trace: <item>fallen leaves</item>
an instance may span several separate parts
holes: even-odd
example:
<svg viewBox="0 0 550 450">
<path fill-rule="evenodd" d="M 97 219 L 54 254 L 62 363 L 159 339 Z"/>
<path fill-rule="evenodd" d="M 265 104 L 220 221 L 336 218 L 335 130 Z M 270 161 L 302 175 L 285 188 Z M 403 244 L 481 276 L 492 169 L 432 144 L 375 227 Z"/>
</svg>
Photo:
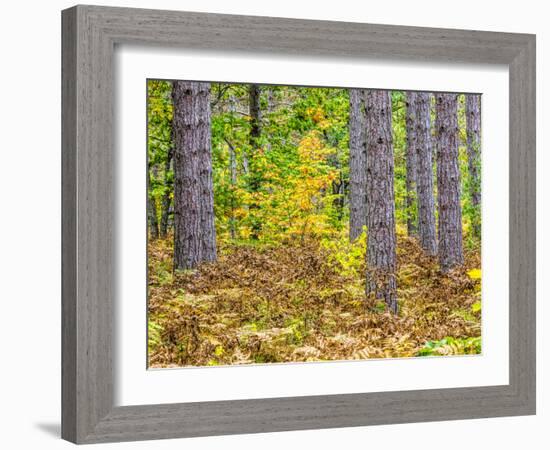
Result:
<svg viewBox="0 0 550 450">
<path fill-rule="evenodd" d="M 480 351 L 481 343 L 470 339 L 477 339 L 481 335 L 479 294 L 481 281 L 472 268 L 480 267 L 479 252 L 467 252 L 465 266 L 443 276 L 437 269 L 437 262 L 423 253 L 414 239 L 399 236 L 397 277 L 400 312 L 398 316 L 385 311 L 384 305 L 368 305 L 365 300 L 363 275 L 365 268 L 361 259 L 353 263 L 359 270 L 349 270 L 351 262 L 334 256 L 335 248 L 327 248 L 315 241 L 289 242 L 279 246 L 228 246 L 221 248 L 219 260 L 215 263 L 202 265 L 198 270 L 172 274 L 167 268 L 172 257 L 171 240 L 151 242 L 149 249 L 149 366 L 154 367 L 195 366 L 283 362 L 405 357 L 427 354 L 445 355 Z M 428 342 L 440 342 L 438 346 L 427 349 Z"/>
</svg>

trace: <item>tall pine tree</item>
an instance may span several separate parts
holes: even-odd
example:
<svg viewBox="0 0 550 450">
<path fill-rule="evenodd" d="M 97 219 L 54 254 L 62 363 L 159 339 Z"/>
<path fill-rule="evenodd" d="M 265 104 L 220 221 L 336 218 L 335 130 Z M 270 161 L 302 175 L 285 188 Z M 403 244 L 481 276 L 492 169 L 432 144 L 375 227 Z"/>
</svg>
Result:
<svg viewBox="0 0 550 450">
<path fill-rule="evenodd" d="M 174 155 L 174 203 L 175 225 L 174 248 L 174 265 L 176 269 L 193 269 L 203 262 L 216 261 L 216 233 L 214 223 L 214 204 L 212 170 L 210 92 L 210 83 L 200 82 L 174 81 L 172 95 L 174 112 L 173 117 Z"/>
<path fill-rule="evenodd" d="M 406 204 L 407 232 L 410 237 L 417 234 L 417 228 L 415 219 L 416 199 L 416 185 L 417 157 L 415 152 L 417 136 L 417 121 L 416 102 L 417 92 L 406 92 L 406 125 L 407 139 L 406 162 Z"/>
<path fill-rule="evenodd" d="M 415 94 L 416 134 L 415 139 L 416 167 L 416 183 L 418 214 L 418 237 L 421 246 L 428 255 L 433 256 L 437 255 L 437 246 L 435 213 L 432 148 L 431 123 L 430 110 L 431 102 L 429 93 L 419 92 Z"/>
<path fill-rule="evenodd" d="M 368 226 L 367 243 L 367 264 L 366 291 L 367 295 L 374 294 L 375 298 L 383 300 L 392 312 L 397 313 L 398 308 L 396 278 L 396 239 L 394 193 L 394 169 L 392 125 L 391 92 L 377 90 L 366 92 L 367 156 L 367 222 Z"/>
<path fill-rule="evenodd" d="M 475 237 L 480 237 L 481 233 L 481 224 L 480 220 L 481 216 L 480 206 L 481 202 L 480 157 L 481 147 L 481 98 L 480 94 L 466 94 L 466 113 L 467 135 L 468 168 L 469 170 L 469 191 L 473 213 L 473 229 Z"/>
<path fill-rule="evenodd" d="M 249 141 L 251 150 L 248 159 L 249 171 L 248 175 L 249 179 L 249 188 L 252 200 L 250 204 L 251 238 L 258 239 L 261 228 L 261 224 L 260 219 L 257 214 L 257 211 L 260 207 L 256 196 L 260 189 L 261 183 L 261 176 L 256 156 L 261 150 L 261 87 L 257 84 L 251 84 L 249 88 L 249 104 L 250 130 Z"/>
<path fill-rule="evenodd" d="M 349 234 L 350 241 L 354 241 L 361 233 L 366 223 L 367 218 L 366 177 L 366 123 L 364 99 L 365 90 L 359 89 L 349 89 L 349 96 L 350 107 L 349 120 L 349 191 L 350 225 Z"/>
<path fill-rule="evenodd" d="M 451 93 L 438 93 L 436 97 L 436 121 L 435 125 L 437 140 L 437 176 L 438 198 L 438 212 L 439 260 L 441 271 L 445 273 L 462 264 L 463 260 L 462 237 L 462 216 L 460 200 L 460 175 L 458 157 L 458 137 L 457 94 Z"/>
</svg>

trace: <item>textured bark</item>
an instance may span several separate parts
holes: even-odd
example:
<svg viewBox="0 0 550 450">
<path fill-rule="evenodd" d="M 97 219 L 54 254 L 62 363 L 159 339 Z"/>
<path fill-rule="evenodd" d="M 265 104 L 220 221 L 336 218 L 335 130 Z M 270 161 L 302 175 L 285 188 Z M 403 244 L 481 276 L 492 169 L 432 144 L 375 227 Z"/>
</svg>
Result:
<svg viewBox="0 0 550 450">
<path fill-rule="evenodd" d="M 418 220 L 418 235 L 419 241 L 422 247 L 427 254 L 433 256 L 437 255 L 437 240 L 436 235 L 435 210 L 433 176 L 432 141 L 431 128 L 431 99 L 429 93 L 415 93 L 415 99 L 416 127 L 415 145 L 416 163 L 416 182 L 417 198 Z"/>
<path fill-rule="evenodd" d="M 251 193 L 253 194 L 259 191 L 261 183 L 260 176 L 257 165 L 255 161 L 255 155 L 260 150 L 261 124 L 261 108 L 260 104 L 261 90 L 259 85 L 255 84 L 251 84 L 249 90 L 249 103 L 250 125 L 251 125 L 249 139 L 251 151 L 247 163 L 248 167 L 249 187 Z M 251 222 L 251 239 L 258 239 L 261 228 L 261 224 L 256 212 L 260 206 L 254 199 L 249 206 L 249 215 Z"/>
<path fill-rule="evenodd" d="M 273 90 L 272 88 L 268 88 L 267 91 L 267 111 L 268 113 L 272 113 L 274 110 L 274 105 Z"/>
<path fill-rule="evenodd" d="M 364 97 L 365 93 L 363 89 L 349 89 L 350 110 L 349 123 L 349 169 L 350 173 L 349 196 L 350 214 L 349 235 L 350 241 L 354 241 L 361 233 L 367 221 L 367 207 L 366 186 L 367 180 L 366 173 L 366 157 L 367 153 L 366 142 L 366 123 Z"/>
<path fill-rule="evenodd" d="M 148 169 L 147 174 L 148 193 L 147 198 L 148 214 L 149 232 L 151 239 L 159 239 L 159 230 L 158 217 L 155 199 L 150 193 L 151 189 L 151 178 L 150 173 L 155 170 L 154 166 Z"/>
<path fill-rule="evenodd" d="M 457 107 L 457 94 L 436 94 L 436 117 L 437 151 L 438 218 L 439 252 L 439 260 L 441 271 L 445 273 L 463 263 L 462 238 L 462 225 L 460 195 L 460 175 L 458 161 L 458 130 Z"/>
<path fill-rule="evenodd" d="M 173 83 L 172 93 L 174 112 L 173 124 L 174 130 L 174 206 L 175 222 L 174 265 L 176 269 L 193 269 L 203 262 L 214 261 L 216 257 L 216 236 L 214 222 L 211 140 L 210 83 L 177 81 Z"/>
<path fill-rule="evenodd" d="M 228 145 L 230 158 L 229 159 L 230 176 L 232 191 L 230 205 L 231 210 L 229 223 L 230 227 L 230 237 L 233 241 L 237 236 L 237 231 L 235 211 L 236 207 L 235 202 L 235 189 L 237 185 L 237 154 L 234 145 L 227 139 L 225 139 L 226 144 Z M 231 126 L 233 126 L 233 120 L 232 118 L 236 110 L 236 98 L 232 95 L 229 101 L 229 110 L 231 114 Z"/>
<path fill-rule="evenodd" d="M 416 103 L 417 92 L 406 92 L 406 124 L 407 140 L 406 163 L 406 204 L 407 232 L 409 236 L 416 235 L 417 229 L 415 217 L 416 201 L 416 152 L 415 152 L 417 136 L 416 135 L 417 131 L 416 120 L 417 122 Z"/>
<path fill-rule="evenodd" d="M 261 90 L 259 85 L 255 84 L 251 84 L 249 90 L 249 102 L 250 122 L 251 126 L 250 137 L 250 142 L 253 149 L 258 148 L 259 144 L 259 139 L 261 135 L 261 109 L 260 102 Z"/>
<path fill-rule="evenodd" d="M 387 306 L 392 312 L 397 313 L 396 268 L 396 240 L 394 198 L 394 171 L 392 129 L 391 94 L 386 91 L 367 91 L 366 95 L 367 161 L 367 224 L 368 228 L 367 241 L 367 260 L 366 291 L 367 295 L 374 294 L 376 298 L 384 300 Z"/>
<path fill-rule="evenodd" d="M 266 97 L 267 103 L 266 107 L 268 115 L 269 115 L 274 112 L 275 108 L 274 95 L 273 90 L 272 88 L 268 88 L 266 93 Z M 272 148 L 271 139 L 268 137 L 266 145 L 266 152 L 270 152 Z"/>
<path fill-rule="evenodd" d="M 249 172 L 249 164 L 248 157 L 246 152 L 243 152 L 242 159 L 242 170 L 244 175 L 247 176 L 248 176 Z"/>
<path fill-rule="evenodd" d="M 481 96 L 478 94 L 467 94 L 466 97 L 467 146 L 469 174 L 469 185 L 472 207 L 476 209 L 476 219 L 473 228 L 474 234 L 480 238 L 481 230 L 480 216 L 481 192 L 480 167 L 481 143 Z"/>
<path fill-rule="evenodd" d="M 166 237 L 168 231 L 171 202 L 171 193 L 173 189 L 172 183 L 168 181 L 168 174 L 170 170 L 172 161 L 173 149 L 172 146 L 168 152 L 164 168 L 164 184 L 165 182 L 164 189 L 165 189 L 162 200 L 162 206 L 160 226 L 160 234 L 162 237 Z"/>
<path fill-rule="evenodd" d="M 237 184 L 237 165 L 236 152 L 234 147 L 230 141 L 226 140 L 229 150 L 229 160 L 230 180 L 232 189 L 232 193 L 230 201 L 230 215 L 229 222 L 230 234 L 230 238 L 234 240 L 237 236 L 236 229 L 236 223 L 235 208 L 236 210 L 234 195 L 234 190 Z"/>
</svg>

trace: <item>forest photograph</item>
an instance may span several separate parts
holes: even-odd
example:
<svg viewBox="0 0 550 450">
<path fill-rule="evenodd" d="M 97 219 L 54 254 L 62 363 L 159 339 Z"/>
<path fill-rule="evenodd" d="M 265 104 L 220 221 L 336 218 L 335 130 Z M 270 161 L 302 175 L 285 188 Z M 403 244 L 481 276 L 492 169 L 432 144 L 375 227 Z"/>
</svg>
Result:
<svg viewBox="0 0 550 450">
<path fill-rule="evenodd" d="M 481 94 L 209 82 L 148 79 L 147 88 L 147 367 L 159 368 L 466 355 L 481 354 L 481 288 Z"/>
</svg>

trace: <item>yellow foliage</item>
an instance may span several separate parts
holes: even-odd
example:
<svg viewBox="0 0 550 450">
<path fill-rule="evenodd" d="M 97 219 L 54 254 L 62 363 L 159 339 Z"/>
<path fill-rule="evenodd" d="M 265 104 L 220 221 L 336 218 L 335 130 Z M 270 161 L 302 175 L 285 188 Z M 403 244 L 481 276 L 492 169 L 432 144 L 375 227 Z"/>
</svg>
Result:
<svg viewBox="0 0 550 450">
<path fill-rule="evenodd" d="M 337 171 L 329 165 L 328 157 L 334 153 L 334 149 L 326 147 L 318 131 L 312 131 L 301 139 L 296 149 L 299 160 L 291 173 L 267 162 L 261 163 L 266 170 L 264 174 L 265 180 L 263 184 L 264 188 L 262 192 L 252 194 L 242 193 L 242 199 L 245 204 L 250 204 L 251 200 L 260 205 L 260 210 L 255 210 L 254 214 L 262 220 L 262 238 L 272 241 L 279 241 L 290 237 L 302 239 L 307 236 L 320 236 L 335 230 L 330 222 L 330 209 L 332 205 L 333 197 L 326 192 L 337 175 Z M 246 220 L 246 216 L 251 210 L 240 209 L 237 214 Z"/>
<path fill-rule="evenodd" d="M 346 228 L 337 238 L 326 238 L 321 241 L 321 247 L 327 251 L 328 255 L 328 261 L 336 266 L 339 273 L 345 276 L 360 276 L 365 270 L 366 242 L 367 239 L 366 226 L 361 235 L 353 242 L 349 242 L 349 232 Z"/>
<path fill-rule="evenodd" d="M 475 268 L 477 269 L 472 269 L 467 272 L 468 276 L 473 280 L 481 280 L 481 269 L 479 269 Z"/>
</svg>

